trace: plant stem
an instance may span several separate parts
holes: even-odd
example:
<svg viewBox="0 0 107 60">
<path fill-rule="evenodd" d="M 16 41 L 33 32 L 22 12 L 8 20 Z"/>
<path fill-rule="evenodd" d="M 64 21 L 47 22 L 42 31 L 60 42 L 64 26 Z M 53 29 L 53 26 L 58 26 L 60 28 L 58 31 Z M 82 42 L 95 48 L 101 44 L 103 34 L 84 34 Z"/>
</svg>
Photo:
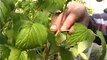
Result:
<svg viewBox="0 0 107 60">
<path fill-rule="evenodd" d="M 43 60 L 48 60 L 49 53 L 50 51 L 51 45 L 47 43 L 47 45 L 44 51 L 45 51 L 46 55 L 45 54 L 45 59 Z"/>
</svg>

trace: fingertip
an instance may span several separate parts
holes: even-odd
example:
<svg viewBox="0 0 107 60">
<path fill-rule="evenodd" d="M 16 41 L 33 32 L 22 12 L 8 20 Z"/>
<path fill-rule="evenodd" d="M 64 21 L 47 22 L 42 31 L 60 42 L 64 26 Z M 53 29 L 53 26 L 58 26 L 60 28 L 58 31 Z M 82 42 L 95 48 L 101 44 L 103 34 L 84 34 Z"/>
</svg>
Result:
<svg viewBox="0 0 107 60">
<path fill-rule="evenodd" d="M 62 26 L 61 29 L 61 31 L 67 31 L 67 30 L 66 26 Z"/>
<path fill-rule="evenodd" d="M 51 31 L 53 32 L 57 31 L 57 29 L 56 25 L 52 25 L 50 28 Z"/>
</svg>

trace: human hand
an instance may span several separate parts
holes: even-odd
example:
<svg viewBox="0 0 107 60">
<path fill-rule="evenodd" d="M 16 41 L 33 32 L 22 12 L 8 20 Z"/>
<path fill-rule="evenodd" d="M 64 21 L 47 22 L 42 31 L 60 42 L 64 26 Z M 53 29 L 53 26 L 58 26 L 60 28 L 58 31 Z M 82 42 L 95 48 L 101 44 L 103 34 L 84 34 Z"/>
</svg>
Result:
<svg viewBox="0 0 107 60">
<path fill-rule="evenodd" d="M 89 23 L 88 19 L 89 20 L 87 11 L 85 6 L 79 3 L 75 3 L 69 2 L 67 5 L 67 10 L 63 12 L 58 15 L 55 15 L 52 19 L 52 24 L 50 28 L 50 29 L 52 32 L 63 31 L 67 31 L 72 32 L 73 30 L 73 25 L 75 22 L 79 22 L 87 26 L 88 26 L 88 21 Z"/>
</svg>

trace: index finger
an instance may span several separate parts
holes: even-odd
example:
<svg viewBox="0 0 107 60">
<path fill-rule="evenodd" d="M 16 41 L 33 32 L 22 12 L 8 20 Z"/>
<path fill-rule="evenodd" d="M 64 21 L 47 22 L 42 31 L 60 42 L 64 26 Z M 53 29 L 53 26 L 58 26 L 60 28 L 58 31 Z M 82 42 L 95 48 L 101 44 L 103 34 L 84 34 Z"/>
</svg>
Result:
<svg viewBox="0 0 107 60">
<path fill-rule="evenodd" d="M 52 23 L 50 29 L 53 33 L 54 32 L 58 30 L 59 28 L 60 30 L 61 25 L 61 21 L 63 14 L 62 12 L 60 15 L 59 13 L 59 15 L 54 17 L 52 21 Z"/>
</svg>

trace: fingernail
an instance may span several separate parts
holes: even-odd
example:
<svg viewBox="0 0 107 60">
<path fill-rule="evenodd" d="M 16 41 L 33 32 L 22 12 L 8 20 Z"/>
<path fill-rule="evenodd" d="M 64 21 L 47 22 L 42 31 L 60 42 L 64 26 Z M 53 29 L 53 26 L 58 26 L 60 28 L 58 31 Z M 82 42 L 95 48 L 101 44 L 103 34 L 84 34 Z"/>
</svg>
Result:
<svg viewBox="0 0 107 60">
<path fill-rule="evenodd" d="M 61 29 L 61 31 L 67 31 L 66 27 L 64 26 L 62 26 Z"/>
<path fill-rule="evenodd" d="M 57 29 L 56 25 L 52 25 L 50 28 L 51 31 L 56 31 Z"/>
</svg>

